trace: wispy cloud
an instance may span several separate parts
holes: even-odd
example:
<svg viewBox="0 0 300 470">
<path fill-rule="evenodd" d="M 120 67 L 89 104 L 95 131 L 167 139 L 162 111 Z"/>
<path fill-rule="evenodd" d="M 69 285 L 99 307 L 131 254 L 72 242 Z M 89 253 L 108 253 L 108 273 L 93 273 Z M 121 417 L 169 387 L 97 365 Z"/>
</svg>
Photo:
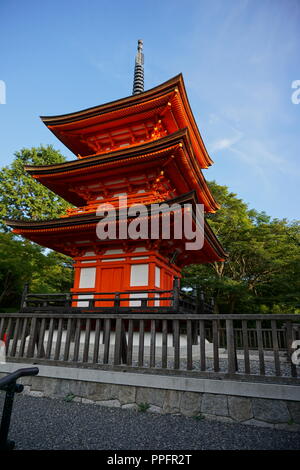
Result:
<svg viewBox="0 0 300 470">
<path fill-rule="evenodd" d="M 225 149 L 229 149 L 230 148 L 242 138 L 242 135 L 238 135 L 240 136 L 226 138 L 222 138 L 212 143 L 210 147 L 212 153 Z"/>
</svg>

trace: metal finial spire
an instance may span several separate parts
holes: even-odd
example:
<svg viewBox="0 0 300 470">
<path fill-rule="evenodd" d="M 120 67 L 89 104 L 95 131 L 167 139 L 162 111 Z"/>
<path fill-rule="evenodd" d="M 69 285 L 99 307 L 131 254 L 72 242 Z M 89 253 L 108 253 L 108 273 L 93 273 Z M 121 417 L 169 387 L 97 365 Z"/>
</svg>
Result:
<svg viewBox="0 0 300 470">
<path fill-rule="evenodd" d="M 134 76 L 133 91 L 132 95 L 138 94 L 144 92 L 144 55 L 142 51 L 143 49 L 143 42 L 142 40 L 138 40 L 137 55 L 136 53 L 135 63 Z"/>
</svg>

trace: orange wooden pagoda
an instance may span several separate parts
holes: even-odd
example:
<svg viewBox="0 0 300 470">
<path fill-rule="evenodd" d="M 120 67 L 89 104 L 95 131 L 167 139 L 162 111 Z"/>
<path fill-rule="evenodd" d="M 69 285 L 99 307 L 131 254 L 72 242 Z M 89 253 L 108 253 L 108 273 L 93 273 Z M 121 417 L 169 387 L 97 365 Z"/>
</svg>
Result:
<svg viewBox="0 0 300 470">
<path fill-rule="evenodd" d="M 204 244 L 202 249 L 197 251 L 186 251 L 184 239 L 99 240 L 96 233 L 96 227 L 99 221 L 96 211 L 100 203 L 117 204 L 120 195 L 127 195 L 128 206 L 139 203 L 147 205 L 166 201 L 191 204 L 202 203 L 207 213 L 215 212 L 219 208 L 210 191 L 201 170 L 209 167 L 212 163 L 203 142 L 189 104 L 182 75 L 181 74 L 154 88 L 145 91 L 137 86 L 132 96 L 71 114 L 41 118 L 47 127 L 76 155 L 77 159 L 59 164 L 43 166 L 27 166 L 26 171 L 39 182 L 72 204 L 65 215 L 58 219 L 38 221 L 6 221 L 13 231 L 39 244 L 70 256 L 74 259 L 75 274 L 73 292 L 84 293 L 103 292 L 144 291 L 148 289 L 167 290 L 172 288 L 174 276 L 180 277 L 182 268 L 191 263 L 205 263 L 223 260 L 226 256 L 222 247 L 206 221 L 204 228 Z"/>
</svg>

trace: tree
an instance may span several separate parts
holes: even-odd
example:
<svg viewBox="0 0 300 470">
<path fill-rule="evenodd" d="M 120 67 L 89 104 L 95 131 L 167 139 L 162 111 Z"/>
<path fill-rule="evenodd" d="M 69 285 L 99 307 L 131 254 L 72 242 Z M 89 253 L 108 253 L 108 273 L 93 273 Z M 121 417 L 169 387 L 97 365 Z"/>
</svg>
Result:
<svg viewBox="0 0 300 470">
<path fill-rule="evenodd" d="M 30 284 L 32 292 L 43 292 L 47 293 L 64 292 L 68 292 L 73 284 L 73 260 L 69 257 L 53 251 L 48 251 L 44 258 L 44 262 L 39 271 L 35 272 L 31 279 Z"/>
<path fill-rule="evenodd" d="M 72 284 L 72 260 L 66 256 L 42 248 L 36 244 L 15 236 L 10 232 L 8 227 L 0 220 L 0 305 L 17 307 L 20 301 L 22 290 L 25 283 L 29 283 L 32 291 L 41 292 L 60 292 L 69 290 Z M 65 162 L 65 157 L 50 145 L 30 149 L 24 148 L 15 153 L 15 158 L 10 166 L 3 167 L 0 171 L 0 219 L 6 218 L 13 219 L 48 219 L 59 217 L 71 205 L 45 187 L 25 172 L 24 165 L 50 165 Z"/>
<path fill-rule="evenodd" d="M 26 241 L 15 240 L 11 233 L 0 233 L 0 305 L 9 305 L 15 297 L 19 298 L 24 285 L 27 282 L 32 278 L 34 272 L 41 266 L 42 258 L 41 250 L 38 246 Z"/>
<path fill-rule="evenodd" d="M 215 214 L 208 215 L 207 219 L 229 255 L 227 260 L 223 262 L 216 262 L 205 265 L 193 265 L 185 269 L 184 276 L 184 282 L 186 286 L 201 286 L 209 296 L 213 296 L 216 301 L 216 310 L 224 313 L 264 311 L 276 311 L 279 307 L 285 311 L 294 311 L 300 305 L 299 288 L 299 272 L 300 250 L 299 246 L 300 232 L 299 223 L 295 222 L 291 224 L 286 220 L 272 219 L 263 212 L 248 209 L 248 206 L 225 186 L 221 186 L 211 181 L 210 187 L 215 197 L 221 204 L 221 209 Z"/>
<path fill-rule="evenodd" d="M 31 220 L 57 218 L 71 205 L 49 190 L 24 171 L 24 165 L 48 165 L 65 162 L 65 158 L 60 152 L 56 150 L 50 145 L 30 149 L 24 148 L 20 151 L 15 153 L 15 158 L 10 166 L 3 167 L 0 171 L 0 219 L 8 218 L 11 219 L 33 219 Z M 2 230 L 8 231 L 7 226 L 2 223 Z"/>
<path fill-rule="evenodd" d="M 47 252 L 37 245 L 26 240 L 17 239 L 10 233 L 0 233 L 0 307 L 19 307 L 21 296 L 24 285 L 28 283 L 33 292 L 59 292 L 68 291 L 72 285 L 72 260 L 66 256 L 50 251 Z"/>
</svg>

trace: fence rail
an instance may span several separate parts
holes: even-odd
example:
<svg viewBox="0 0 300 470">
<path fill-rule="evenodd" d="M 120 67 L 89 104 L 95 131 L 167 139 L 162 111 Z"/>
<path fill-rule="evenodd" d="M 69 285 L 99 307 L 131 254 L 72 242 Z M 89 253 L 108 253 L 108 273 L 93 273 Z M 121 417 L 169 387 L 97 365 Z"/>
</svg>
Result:
<svg viewBox="0 0 300 470">
<path fill-rule="evenodd" d="M 203 295 L 197 296 L 189 295 L 181 291 L 176 284 L 172 290 L 151 289 L 130 290 L 123 292 L 96 292 L 91 290 L 54 294 L 25 293 L 22 298 L 21 311 L 25 312 L 34 310 L 41 311 L 52 311 L 56 310 L 61 311 L 80 309 L 89 310 L 105 310 L 118 309 L 122 311 L 130 309 L 139 310 L 164 311 L 175 312 L 173 311 L 196 313 L 196 312 L 207 313 L 213 313 L 213 304 L 206 301 Z"/>
<path fill-rule="evenodd" d="M 124 364 L 131 368 L 141 367 L 156 370 L 186 370 L 203 373 L 208 372 L 223 373 L 233 375 L 241 374 L 279 377 L 288 375 L 292 377 L 299 375 L 299 369 L 292 359 L 294 341 L 300 339 L 300 315 L 233 315 L 162 313 L 123 313 L 75 312 L 70 313 L 48 312 L 0 314 L 0 339 L 4 339 L 7 357 L 15 361 L 30 360 L 35 363 L 48 363 L 75 364 L 85 367 L 117 366 Z M 252 351 L 251 336 L 255 337 L 256 353 Z M 264 339 L 266 332 L 268 340 Z M 207 342 L 207 336 L 211 343 Z"/>
</svg>

